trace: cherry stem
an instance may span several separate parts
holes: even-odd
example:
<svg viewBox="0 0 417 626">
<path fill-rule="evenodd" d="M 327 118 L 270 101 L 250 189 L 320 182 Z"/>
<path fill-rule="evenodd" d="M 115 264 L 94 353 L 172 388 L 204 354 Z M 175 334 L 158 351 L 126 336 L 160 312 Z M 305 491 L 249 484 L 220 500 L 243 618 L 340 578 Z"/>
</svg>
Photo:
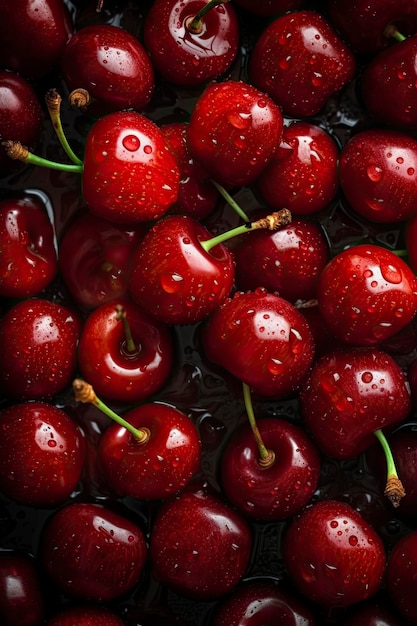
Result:
<svg viewBox="0 0 417 626">
<path fill-rule="evenodd" d="M 275 460 L 275 453 L 267 448 L 263 442 L 262 437 L 257 426 L 251 397 L 250 388 L 244 381 L 242 384 L 244 401 L 248 419 L 258 447 L 260 457 L 258 461 L 262 468 L 267 468 L 271 467 Z"/>
<path fill-rule="evenodd" d="M 45 99 L 46 105 L 56 134 L 66 154 L 73 163 L 77 165 L 82 165 L 82 162 L 73 151 L 69 144 L 64 132 L 60 112 L 62 99 L 56 89 L 52 88 L 47 93 Z"/>
<path fill-rule="evenodd" d="M 24 146 L 20 142 L 16 141 L 7 140 L 2 142 L 2 144 L 5 149 L 8 156 L 12 159 L 21 161 L 25 163 L 61 171 L 76 173 L 82 173 L 83 165 L 69 164 L 59 163 L 43 158 L 32 153 Z"/>
<path fill-rule="evenodd" d="M 246 223 L 230 230 L 215 236 L 207 240 L 200 241 L 200 244 L 207 253 L 215 246 L 236 236 L 249 232 L 253 230 L 264 229 L 273 231 L 278 229 L 280 227 L 290 223 L 292 218 L 290 211 L 286 208 L 255 221 Z"/>
<path fill-rule="evenodd" d="M 118 424 L 126 429 L 141 443 L 145 442 L 149 437 L 150 433 L 147 428 L 137 429 L 115 412 L 97 397 L 92 385 L 81 379 L 75 379 L 72 385 L 76 401 L 84 403 L 91 403 L 103 413 Z"/>
<path fill-rule="evenodd" d="M 395 463 L 390 446 L 382 430 L 380 429 L 374 432 L 382 447 L 385 455 L 387 467 L 387 480 L 384 492 L 384 494 L 390 501 L 392 505 L 396 508 L 398 507 L 402 498 L 406 495 L 402 483 L 399 479 Z"/>
<path fill-rule="evenodd" d="M 404 41 L 407 38 L 392 24 L 388 24 L 383 33 L 386 38 L 392 38 L 400 42 Z"/>
<path fill-rule="evenodd" d="M 249 222 L 250 220 L 249 218 L 228 192 L 220 184 L 213 180 L 211 180 L 212 183 L 216 188 L 222 196 L 231 207 L 245 222 Z"/>
<path fill-rule="evenodd" d="M 230 0 L 210 0 L 193 18 L 189 18 L 186 22 L 186 28 L 191 32 L 195 34 L 200 34 L 202 31 L 202 20 L 208 11 L 217 6 L 225 3 Z"/>
<path fill-rule="evenodd" d="M 132 335 L 129 323 L 128 323 L 125 310 L 122 305 L 117 305 L 115 309 L 116 309 L 116 319 L 122 322 L 124 328 L 125 338 L 125 342 L 126 348 L 128 353 L 134 353 L 138 351 L 138 347 L 135 342 Z"/>
</svg>

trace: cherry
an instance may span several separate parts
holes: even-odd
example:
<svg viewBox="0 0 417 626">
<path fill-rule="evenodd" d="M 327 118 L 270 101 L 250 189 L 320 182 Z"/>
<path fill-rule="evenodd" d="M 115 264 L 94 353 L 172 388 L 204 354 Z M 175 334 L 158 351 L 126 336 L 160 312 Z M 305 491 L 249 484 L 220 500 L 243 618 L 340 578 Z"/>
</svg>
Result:
<svg viewBox="0 0 417 626">
<path fill-rule="evenodd" d="M 27 195 L 22 195 L 0 201 L 0 296 L 18 299 L 38 295 L 54 280 L 58 269 L 57 254 L 55 246 L 55 233 L 45 207 L 39 197 Z"/>
<path fill-rule="evenodd" d="M 41 626 L 44 622 L 46 603 L 41 586 L 39 573 L 34 561 L 29 555 L 6 551 L 1 551 L 0 556 L 0 618 L 3 626 Z"/>
<path fill-rule="evenodd" d="M 371 597 L 380 589 L 386 565 L 386 558 L 382 540 L 373 528 L 350 505 L 332 500 L 327 500 L 314 503 L 292 521 L 283 539 L 283 557 L 290 576 L 301 593 L 307 598 L 321 605 L 333 607 L 347 607 Z"/>
<path fill-rule="evenodd" d="M 99 504 L 77 502 L 62 507 L 49 518 L 43 530 L 40 542 L 40 560 L 51 580 L 67 595 L 85 600 L 110 601 L 128 592 L 140 579 L 147 555 L 147 547 L 143 533 L 139 527 L 125 516 Z"/>
<path fill-rule="evenodd" d="M 227 0 L 212 0 L 208 3 L 202 0 L 155 0 L 147 13 L 144 26 L 144 43 L 156 71 L 167 80 L 177 85 L 196 86 L 218 77 L 226 72 L 236 58 L 239 44 L 239 27 L 234 8 Z"/>
<path fill-rule="evenodd" d="M 187 484 L 199 468 L 201 447 L 196 427 L 189 417 L 174 407 L 160 402 L 148 403 L 129 410 L 122 418 L 98 399 L 92 387 L 84 381 L 76 379 L 73 384 L 76 399 L 82 402 L 90 402 L 102 411 L 115 422 L 104 431 L 100 438 L 97 453 L 98 463 L 104 475 L 105 484 L 119 496 L 128 495 L 135 498 L 146 499 L 161 499 L 176 493 Z"/>
<path fill-rule="evenodd" d="M 31 506 L 44 507 L 63 503 L 76 488 L 81 477 L 85 456 L 85 447 L 82 433 L 74 421 L 62 410 L 52 405 L 38 402 L 27 402 L 12 405 L 0 411 L 0 487 L 4 494 L 14 500 Z"/>
<path fill-rule="evenodd" d="M 402 626 L 395 615 L 392 613 L 390 609 L 375 602 L 367 601 L 369 602 L 354 609 L 347 619 L 343 621 L 343 626 Z"/>
<path fill-rule="evenodd" d="M 75 624 L 78 626 L 122 626 L 126 623 L 120 617 L 107 608 L 99 606 L 88 605 L 77 606 L 64 608 L 54 615 L 47 621 L 46 626 L 74 626 Z"/>
<path fill-rule="evenodd" d="M 289 394 L 297 388 L 309 369 L 314 355 L 314 344 L 308 324 L 303 316 L 293 305 L 276 294 L 272 294 L 263 289 L 258 289 L 253 292 L 237 292 L 210 316 L 202 330 L 201 336 L 203 352 L 210 361 L 225 369 L 238 379 L 250 386 L 254 392 L 261 395 L 281 397 Z"/>
<path fill-rule="evenodd" d="M 415 587 L 414 583 L 417 572 L 417 531 L 411 531 L 396 543 L 389 556 L 387 568 L 387 581 L 388 591 L 394 605 L 402 617 L 410 624 L 417 624 L 417 613 L 415 599 Z"/>
<path fill-rule="evenodd" d="M 249 76 L 251 83 L 269 95 L 279 106 L 285 115 L 296 117 L 306 117 L 318 114 L 329 98 L 344 87 L 352 78 L 355 72 L 356 64 L 353 54 L 340 38 L 329 22 L 321 14 L 314 11 L 301 10 L 288 13 L 275 18 L 264 28 L 256 42 L 250 57 Z"/>
<path fill-rule="evenodd" d="M 207 600 L 211 600 L 224 596 L 234 588 L 241 579 L 248 565 L 252 544 L 251 530 L 245 519 L 215 496 L 201 490 L 184 492 L 177 497 L 166 502 L 160 508 L 154 521 L 150 539 L 150 557 L 153 576 L 158 581 L 182 595 Z"/>
<path fill-rule="evenodd" d="M 202 164 L 216 182 L 228 186 L 240 186 L 252 183 L 271 159 L 281 140 L 283 125 L 282 115 L 278 107 L 269 96 L 252 86 L 241 81 L 230 80 L 209 85 L 198 98 L 192 110 L 188 131 L 190 152 L 195 159 Z"/>
<path fill-rule="evenodd" d="M 318 301 L 321 313 L 329 327 L 340 339 L 350 344 L 361 345 L 375 345 L 392 336 L 408 325 L 417 312 L 417 279 L 408 265 L 390 250 L 374 244 L 362 244 L 353 246 L 339 253 L 330 260 L 321 273 L 318 286 Z"/>
<path fill-rule="evenodd" d="M 317 212 L 325 208 L 335 196 L 339 186 L 338 173 L 338 164 L 339 152 L 335 142 L 327 132 L 318 126 L 304 121 L 294 121 L 284 127 L 282 140 L 272 159 L 257 179 L 256 186 L 260 194 L 270 207 L 277 209 L 288 208 L 294 215 L 309 215 Z"/>
<path fill-rule="evenodd" d="M 80 321 L 68 307 L 39 297 L 18 302 L 5 313 L 0 321 L 0 389 L 5 396 L 20 400 L 50 398 L 65 388 L 74 376 L 76 364 L 76 352 L 80 329 Z"/>
<path fill-rule="evenodd" d="M 83 27 L 71 37 L 64 50 L 60 65 L 64 80 L 70 92 L 70 102 L 96 117 L 123 109 L 143 110 L 150 100 L 154 90 L 154 70 L 146 51 L 140 41 L 126 30 L 110 24 L 100 24 Z"/>
</svg>

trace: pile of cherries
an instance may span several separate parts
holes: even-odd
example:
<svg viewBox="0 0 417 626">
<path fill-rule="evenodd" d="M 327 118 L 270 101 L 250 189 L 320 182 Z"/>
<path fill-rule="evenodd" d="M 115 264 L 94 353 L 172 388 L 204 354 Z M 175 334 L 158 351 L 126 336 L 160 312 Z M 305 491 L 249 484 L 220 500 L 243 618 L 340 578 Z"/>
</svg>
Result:
<svg viewBox="0 0 417 626">
<path fill-rule="evenodd" d="M 417 626 L 417 2 L 408 0 L 162 0 L 135 2 L 128 0 L 0 0 L 0 319 L 0 623 L 5 626 L 332 626 Z"/>
</svg>

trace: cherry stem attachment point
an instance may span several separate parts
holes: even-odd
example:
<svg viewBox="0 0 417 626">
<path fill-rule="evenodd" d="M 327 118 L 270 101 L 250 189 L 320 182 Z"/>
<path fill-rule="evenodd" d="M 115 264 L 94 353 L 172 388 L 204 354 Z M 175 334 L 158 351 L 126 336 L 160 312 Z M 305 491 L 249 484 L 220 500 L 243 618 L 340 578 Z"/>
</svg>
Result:
<svg viewBox="0 0 417 626">
<path fill-rule="evenodd" d="M 30 152 L 27 148 L 17 141 L 6 140 L 2 142 L 2 146 L 4 147 L 9 158 L 21 161 L 25 163 L 56 170 L 77 173 L 82 173 L 83 169 L 83 165 L 69 164 L 59 163 L 45 159 Z"/>
<path fill-rule="evenodd" d="M 390 501 L 394 508 L 398 507 L 402 498 L 406 495 L 402 483 L 399 479 L 395 463 L 390 446 L 382 430 L 380 429 L 374 432 L 382 447 L 386 458 L 387 470 L 387 480 L 384 492 L 384 494 Z"/>
<path fill-rule="evenodd" d="M 69 158 L 74 164 L 82 166 L 82 162 L 73 151 L 69 144 L 64 132 L 60 113 L 62 98 L 56 89 L 52 88 L 46 93 L 45 100 L 46 104 L 53 126 L 53 127 L 62 147 Z"/>
<path fill-rule="evenodd" d="M 399 42 L 405 41 L 406 37 L 392 24 L 388 24 L 383 33 L 386 38 L 392 38 Z"/>
<path fill-rule="evenodd" d="M 262 437 L 259 431 L 254 413 L 250 390 L 249 386 L 245 383 L 242 382 L 244 402 L 250 426 L 254 435 L 257 446 L 258 446 L 260 458 L 258 460 L 259 465 L 263 468 L 268 468 L 272 466 L 275 460 L 275 453 L 267 448 L 263 442 Z"/>
<path fill-rule="evenodd" d="M 81 379 L 75 379 L 72 384 L 74 394 L 77 402 L 88 403 L 92 404 L 107 416 L 121 426 L 125 428 L 141 443 L 145 442 L 149 437 L 150 433 L 147 428 L 137 429 L 115 412 L 97 397 L 92 385 Z"/>
<path fill-rule="evenodd" d="M 129 323 L 128 323 L 126 315 L 126 311 L 122 305 L 118 304 L 115 308 L 116 312 L 116 319 L 122 322 L 124 330 L 125 337 L 125 341 L 126 349 L 128 353 L 138 353 L 138 347 L 135 342 L 132 335 Z"/>
<path fill-rule="evenodd" d="M 250 222 L 249 218 L 246 214 L 222 185 L 213 180 L 211 180 L 212 183 L 216 188 L 232 209 L 246 222 Z"/>
<path fill-rule="evenodd" d="M 202 25 L 202 21 L 207 12 L 218 5 L 223 4 L 230 0 L 210 0 L 193 18 L 189 18 L 186 21 L 186 27 L 191 33 L 196 34 L 200 34 L 203 28 Z"/>
</svg>

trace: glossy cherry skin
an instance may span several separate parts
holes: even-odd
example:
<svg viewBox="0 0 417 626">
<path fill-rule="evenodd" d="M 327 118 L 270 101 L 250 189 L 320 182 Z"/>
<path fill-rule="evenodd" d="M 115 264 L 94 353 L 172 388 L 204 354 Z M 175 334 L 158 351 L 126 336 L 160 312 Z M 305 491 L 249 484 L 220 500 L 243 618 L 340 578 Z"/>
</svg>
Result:
<svg viewBox="0 0 417 626">
<path fill-rule="evenodd" d="M 362 73 L 361 80 L 361 94 L 365 108 L 374 122 L 405 130 L 412 130 L 417 128 L 417 107 L 413 92 L 417 78 L 417 35 L 413 35 L 403 41 L 391 46 L 372 57 Z"/>
<path fill-rule="evenodd" d="M 163 499 L 181 490 L 198 470 L 200 462 L 200 441 L 195 425 L 189 417 L 177 409 L 167 404 L 157 402 L 144 404 L 128 411 L 123 417 L 135 428 L 148 430 L 145 441 L 140 441 L 125 428 L 116 424 L 110 425 L 100 437 L 98 452 L 98 463 L 102 468 L 105 484 L 119 496 L 128 495 L 135 498 L 150 500 Z"/>
<path fill-rule="evenodd" d="M 30 82 L 15 72 L 0 70 L 0 141 L 10 140 L 19 141 L 31 150 L 36 150 L 40 142 L 42 131 L 43 111 L 38 96 Z M 22 168 L 24 163 L 10 159 L 2 147 L 0 153 L 0 175 L 8 174 Z"/>
<path fill-rule="evenodd" d="M 259 451 L 250 424 L 245 424 L 232 435 L 223 453 L 221 467 L 221 481 L 223 489 L 230 502 L 247 517 L 259 520 L 281 520 L 289 518 L 309 502 L 317 488 L 320 472 L 320 458 L 315 446 L 301 429 L 287 421 L 275 418 L 258 418 L 257 424 L 264 446 L 276 456 L 271 464 L 265 467 L 261 465 Z"/>
<path fill-rule="evenodd" d="M 352 614 L 349 615 L 347 619 L 343 621 L 343 626 L 402 626 L 398 619 L 398 616 L 394 615 L 391 610 L 383 606 L 381 606 L 376 602 L 369 601 L 358 608 L 353 610 Z"/>
<path fill-rule="evenodd" d="M 388 591 L 394 605 L 402 617 L 406 620 L 407 624 L 417 624 L 417 609 L 415 601 L 415 579 L 417 575 L 417 531 L 411 531 L 396 543 L 389 556 L 387 570 L 387 581 Z"/>
<path fill-rule="evenodd" d="M 262 172 L 256 182 L 257 189 L 268 205 L 276 210 L 286 208 L 296 215 L 309 215 L 317 212 L 325 208 L 335 196 L 339 186 L 338 175 L 338 163 L 339 151 L 334 141 L 327 132 L 314 124 L 302 121 L 295 121 L 284 127 L 282 140 L 271 161 Z"/>
<path fill-rule="evenodd" d="M 391 356 L 375 348 L 361 348 L 351 347 L 344 350 L 340 349 L 322 356 L 314 365 L 301 391 L 301 404 L 306 426 L 311 433 L 319 448 L 327 455 L 337 459 L 352 458 L 365 450 L 375 441 L 374 430 L 397 424 L 407 417 L 411 409 L 411 397 L 406 378 L 402 370 Z"/>
<path fill-rule="evenodd" d="M 245 519 L 215 496 L 201 491 L 183 493 L 175 499 L 165 502 L 159 510 L 153 524 L 150 541 L 150 555 L 153 577 L 181 595 L 202 600 L 211 600 L 222 597 L 232 590 L 242 578 L 248 565 L 252 544 L 251 530 Z"/>
<path fill-rule="evenodd" d="M 189 23 L 206 4 L 203 0 L 156 0 L 151 6 L 146 16 L 144 27 L 144 45 L 157 72 L 167 80 L 177 85 L 188 86 L 196 86 L 218 77 L 229 69 L 237 55 L 239 43 L 239 24 L 234 8 L 230 3 L 224 3 L 209 10 L 201 20 L 201 27 L 195 33 Z"/>
<path fill-rule="evenodd" d="M 0 490 L 11 499 L 30 506 L 41 507 L 53 506 L 63 503 L 76 488 L 81 477 L 85 456 L 85 446 L 82 432 L 73 420 L 62 410 L 50 404 L 38 402 L 27 402 L 12 405 L 0 411 Z"/>
<path fill-rule="evenodd" d="M 320 311 L 329 327 L 342 341 L 356 345 L 375 345 L 397 333 L 410 323 L 417 311 L 417 279 L 408 265 L 391 251 L 378 245 L 360 244 L 344 250 L 332 258 L 324 268 L 320 276 L 318 287 L 318 300 Z"/>
<path fill-rule="evenodd" d="M 40 626 L 44 623 L 45 613 L 45 601 L 41 587 L 39 574 L 32 558 L 27 555 L 4 551 L 0 553 L 0 618 L 3 626 Z"/>
<path fill-rule="evenodd" d="M 210 316 L 203 328 L 201 335 L 203 352 L 209 360 L 225 369 L 235 377 L 250 386 L 256 394 L 268 396 L 285 396 L 295 390 L 307 372 L 312 362 L 314 354 L 314 344 L 308 324 L 305 319 L 293 305 L 279 296 L 258 288 L 255 292 L 238 292 Z"/>
<path fill-rule="evenodd" d="M 351 138 L 341 151 L 339 168 L 341 187 L 352 209 L 369 220 L 377 222 L 397 222 L 405 220 L 415 215 L 417 211 L 414 200 L 417 193 L 417 140 L 408 134 L 383 128 L 366 130 L 358 133 Z"/>
<path fill-rule="evenodd" d="M 0 202 L 0 296 L 19 299 L 38 295 L 51 283 L 57 274 L 58 266 L 54 229 L 44 206 L 38 198 L 27 195 L 21 197 L 14 197 Z"/>
<path fill-rule="evenodd" d="M 347 504 L 333 500 L 328 500 L 315 503 L 294 519 L 284 537 L 283 544 L 283 556 L 285 565 L 298 590 L 307 598 L 321 605 L 332 607 L 347 607 L 371 597 L 380 589 L 386 565 L 386 557 L 382 540 L 376 532 L 357 511 Z"/>
<path fill-rule="evenodd" d="M 122 28 L 109 24 L 99 24 L 83 27 L 74 34 L 65 47 L 60 66 L 63 77 L 70 92 L 79 88 L 86 89 L 93 100 L 86 108 L 88 113 L 97 117 L 115 111 L 126 109 L 142 110 L 150 101 L 154 88 L 154 73 L 152 64 L 144 47 L 138 39 Z"/>
<path fill-rule="evenodd" d="M 40 0 L 36 2 L 29 0 L 20 0 L 13 5 L 13 10 L 6 10 L 11 8 L 7 2 L 2 0 L 3 18 L 0 25 L 0 49 L 2 61 L 2 67 L 16 72 L 30 80 L 36 80 L 44 77 L 57 67 L 66 44 L 73 31 L 72 19 L 66 4 L 60 0 Z"/>
<path fill-rule="evenodd" d="M 233 251 L 236 264 L 236 285 L 241 291 L 254 290 L 258 287 L 263 287 L 272 293 L 276 292 L 282 297 L 292 302 L 316 298 L 319 278 L 321 272 L 328 260 L 328 246 L 323 233 L 320 228 L 315 222 L 294 218 L 291 223 L 275 231 L 255 231 L 247 237 L 241 237 Z"/>
<path fill-rule="evenodd" d="M 129 289 L 132 299 L 141 307 L 156 319 L 169 324 L 193 324 L 209 316 L 230 294 L 234 280 L 234 262 L 230 252 L 223 244 L 216 245 L 207 253 L 199 242 L 212 238 L 210 232 L 196 220 L 188 216 L 172 215 L 157 221 L 143 239 L 133 256 Z"/>
<path fill-rule="evenodd" d="M 47 621 L 47 626 L 74 626 L 75 624 L 78 626 L 124 626 L 125 622 L 117 615 L 105 607 L 89 605 L 85 606 L 81 605 L 82 606 L 68 607 L 61 610 Z"/>
<path fill-rule="evenodd" d="M 311 610 L 300 599 L 281 587 L 270 582 L 264 582 L 252 581 L 241 585 L 231 595 L 221 602 L 215 612 L 213 626 L 261 626 L 265 624 L 279 624 L 283 626 L 314 626 L 315 622 Z"/>
<path fill-rule="evenodd" d="M 128 282 L 130 267 L 130 260 L 133 253 L 147 229 L 144 224 L 137 224 L 133 226 L 116 224 L 100 218 L 87 211 L 77 216 L 64 233 L 59 245 L 59 264 L 66 286 L 74 300 L 84 309 L 94 309 L 103 304 L 117 298 L 125 297 L 128 291 Z"/>
<path fill-rule="evenodd" d="M 126 593 L 138 583 L 147 557 L 147 548 L 144 536 L 140 528 L 126 517 L 101 505 L 92 503 L 73 503 L 61 508 L 50 517 L 43 528 L 40 545 L 39 558 L 48 575 L 63 593 L 69 596 L 85 600 L 110 601 Z"/>
<path fill-rule="evenodd" d="M 221 184 L 235 186 L 247 185 L 253 182 L 271 159 L 281 140 L 283 125 L 282 115 L 278 107 L 266 94 L 252 86 L 243 82 L 230 80 L 209 85 L 199 97 L 192 111 L 188 131 L 190 152 L 195 159 L 201 163 L 215 181 Z"/>
<path fill-rule="evenodd" d="M 180 174 L 178 164 L 158 126 L 142 114 L 132 111 L 122 111 L 109 114 L 96 121 L 87 136 L 85 148 L 82 184 L 84 199 L 91 212 L 100 217 L 118 223 L 131 224 L 153 220 L 162 216 L 177 199 Z"/>
<path fill-rule="evenodd" d="M 251 54 L 249 69 L 249 77 L 252 84 L 269 95 L 279 106 L 284 114 L 295 117 L 308 117 L 319 113 L 329 98 L 344 87 L 353 77 L 356 67 L 356 63 L 353 54 L 340 38 L 329 22 L 318 12 L 301 10 L 279 16 L 265 27 L 255 44 Z"/>
<path fill-rule="evenodd" d="M 66 306 L 53 303 L 43 298 L 35 298 L 18 302 L 4 314 L 0 322 L 0 389 L 5 396 L 20 400 L 49 398 L 66 387 L 74 375 L 76 364 L 76 351 L 80 328 L 79 319 Z"/>
</svg>

